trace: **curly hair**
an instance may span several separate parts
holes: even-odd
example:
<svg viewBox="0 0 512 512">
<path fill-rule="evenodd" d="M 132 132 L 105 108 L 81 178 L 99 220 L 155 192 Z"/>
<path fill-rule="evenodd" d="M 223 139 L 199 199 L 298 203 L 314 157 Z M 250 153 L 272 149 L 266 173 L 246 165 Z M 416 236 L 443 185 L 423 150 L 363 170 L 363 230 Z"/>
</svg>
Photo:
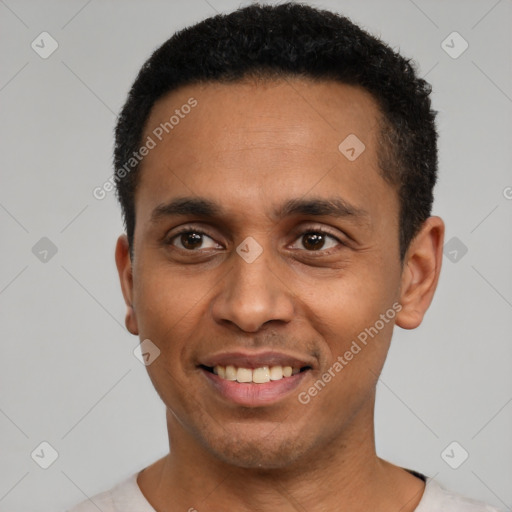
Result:
<svg viewBox="0 0 512 512">
<path fill-rule="evenodd" d="M 291 2 L 274 6 L 254 4 L 227 14 L 216 15 L 177 32 L 156 50 L 140 69 L 119 116 L 115 132 L 114 167 L 119 170 L 141 145 L 143 131 L 153 105 L 162 96 L 185 85 L 213 82 L 237 82 L 249 77 L 272 78 L 298 77 L 316 80 L 332 80 L 361 87 L 370 93 L 377 102 L 380 112 L 379 126 L 378 163 L 382 177 L 397 188 L 399 203 L 399 246 L 402 263 L 410 243 L 430 214 L 433 201 L 433 190 L 437 176 L 437 133 L 435 123 L 436 112 L 431 107 L 431 86 L 417 75 L 414 62 L 405 58 L 384 43 L 341 15 L 302 4 Z M 116 179 L 117 196 L 120 202 L 129 243 L 132 249 L 135 224 L 135 194 L 140 166 L 136 164 L 122 179 Z"/>
</svg>

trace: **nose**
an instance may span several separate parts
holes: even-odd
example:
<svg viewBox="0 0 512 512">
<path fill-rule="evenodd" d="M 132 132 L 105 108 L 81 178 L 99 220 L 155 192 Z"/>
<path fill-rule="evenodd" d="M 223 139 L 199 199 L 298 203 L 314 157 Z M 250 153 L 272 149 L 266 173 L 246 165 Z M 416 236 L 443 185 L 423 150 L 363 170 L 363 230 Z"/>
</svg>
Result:
<svg viewBox="0 0 512 512">
<path fill-rule="evenodd" d="M 220 324 L 228 324 L 246 332 L 256 333 L 266 324 L 270 322 L 288 323 L 292 320 L 294 313 L 293 293 L 290 287 L 279 274 L 279 269 L 276 263 L 272 263 L 269 250 L 265 250 L 256 260 L 249 263 L 237 254 L 233 254 L 234 263 L 232 268 L 221 282 L 221 291 L 214 299 L 211 311 L 216 322 Z"/>
</svg>

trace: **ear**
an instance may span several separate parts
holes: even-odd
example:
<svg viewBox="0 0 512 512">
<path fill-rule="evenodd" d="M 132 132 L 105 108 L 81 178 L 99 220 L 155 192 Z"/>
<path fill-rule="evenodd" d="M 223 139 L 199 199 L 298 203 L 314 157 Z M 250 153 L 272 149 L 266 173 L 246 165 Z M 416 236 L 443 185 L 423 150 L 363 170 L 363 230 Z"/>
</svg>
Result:
<svg viewBox="0 0 512 512">
<path fill-rule="evenodd" d="M 401 278 L 400 301 L 402 308 L 396 317 L 396 324 L 405 329 L 414 329 L 420 325 L 426 312 L 432 301 L 437 285 L 440 273 L 442 261 L 445 226 L 441 218 L 437 217 L 429 217 L 424 223 L 421 229 L 412 241 L 404 259 L 403 269 Z"/>
<path fill-rule="evenodd" d="M 118 238 L 115 253 L 115 259 L 118 272 L 123 295 L 127 307 L 127 311 L 125 319 L 125 324 L 128 330 L 131 334 L 138 335 L 138 329 L 136 315 L 133 305 L 133 281 L 132 264 L 127 236 L 124 234 Z"/>
</svg>

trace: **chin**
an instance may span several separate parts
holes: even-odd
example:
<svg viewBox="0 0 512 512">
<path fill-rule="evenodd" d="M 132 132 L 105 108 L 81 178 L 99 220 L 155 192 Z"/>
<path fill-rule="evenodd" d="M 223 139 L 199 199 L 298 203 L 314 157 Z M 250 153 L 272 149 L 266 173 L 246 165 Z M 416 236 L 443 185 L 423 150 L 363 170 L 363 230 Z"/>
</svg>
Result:
<svg viewBox="0 0 512 512">
<path fill-rule="evenodd" d="M 303 456 L 308 452 L 308 445 L 293 432 L 283 432 L 279 425 L 274 424 L 273 429 L 280 432 L 275 432 L 270 431 L 268 435 L 262 437 L 261 433 L 263 429 L 259 430 L 259 435 L 250 436 L 250 433 L 239 426 L 236 433 L 224 431 L 218 438 L 209 437 L 203 441 L 212 455 L 226 464 L 240 468 L 259 470 L 263 471 L 291 467 Z"/>
</svg>

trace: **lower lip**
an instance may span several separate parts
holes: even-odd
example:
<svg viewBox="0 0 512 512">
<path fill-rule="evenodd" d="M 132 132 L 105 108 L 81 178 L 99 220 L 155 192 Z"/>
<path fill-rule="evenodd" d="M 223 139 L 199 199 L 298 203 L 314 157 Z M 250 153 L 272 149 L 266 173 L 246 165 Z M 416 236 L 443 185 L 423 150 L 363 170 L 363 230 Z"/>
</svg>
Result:
<svg viewBox="0 0 512 512">
<path fill-rule="evenodd" d="M 236 404 L 248 407 L 254 407 L 271 404 L 280 401 L 292 393 L 299 385 L 305 377 L 309 370 L 304 371 L 288 377 L 278 380 L 260 384 L 252 383 L 240 383 L 223 379 L 217 375 L 202 369 L 202 372 L 213 387 L 225 399 Z"/>
</svg>

